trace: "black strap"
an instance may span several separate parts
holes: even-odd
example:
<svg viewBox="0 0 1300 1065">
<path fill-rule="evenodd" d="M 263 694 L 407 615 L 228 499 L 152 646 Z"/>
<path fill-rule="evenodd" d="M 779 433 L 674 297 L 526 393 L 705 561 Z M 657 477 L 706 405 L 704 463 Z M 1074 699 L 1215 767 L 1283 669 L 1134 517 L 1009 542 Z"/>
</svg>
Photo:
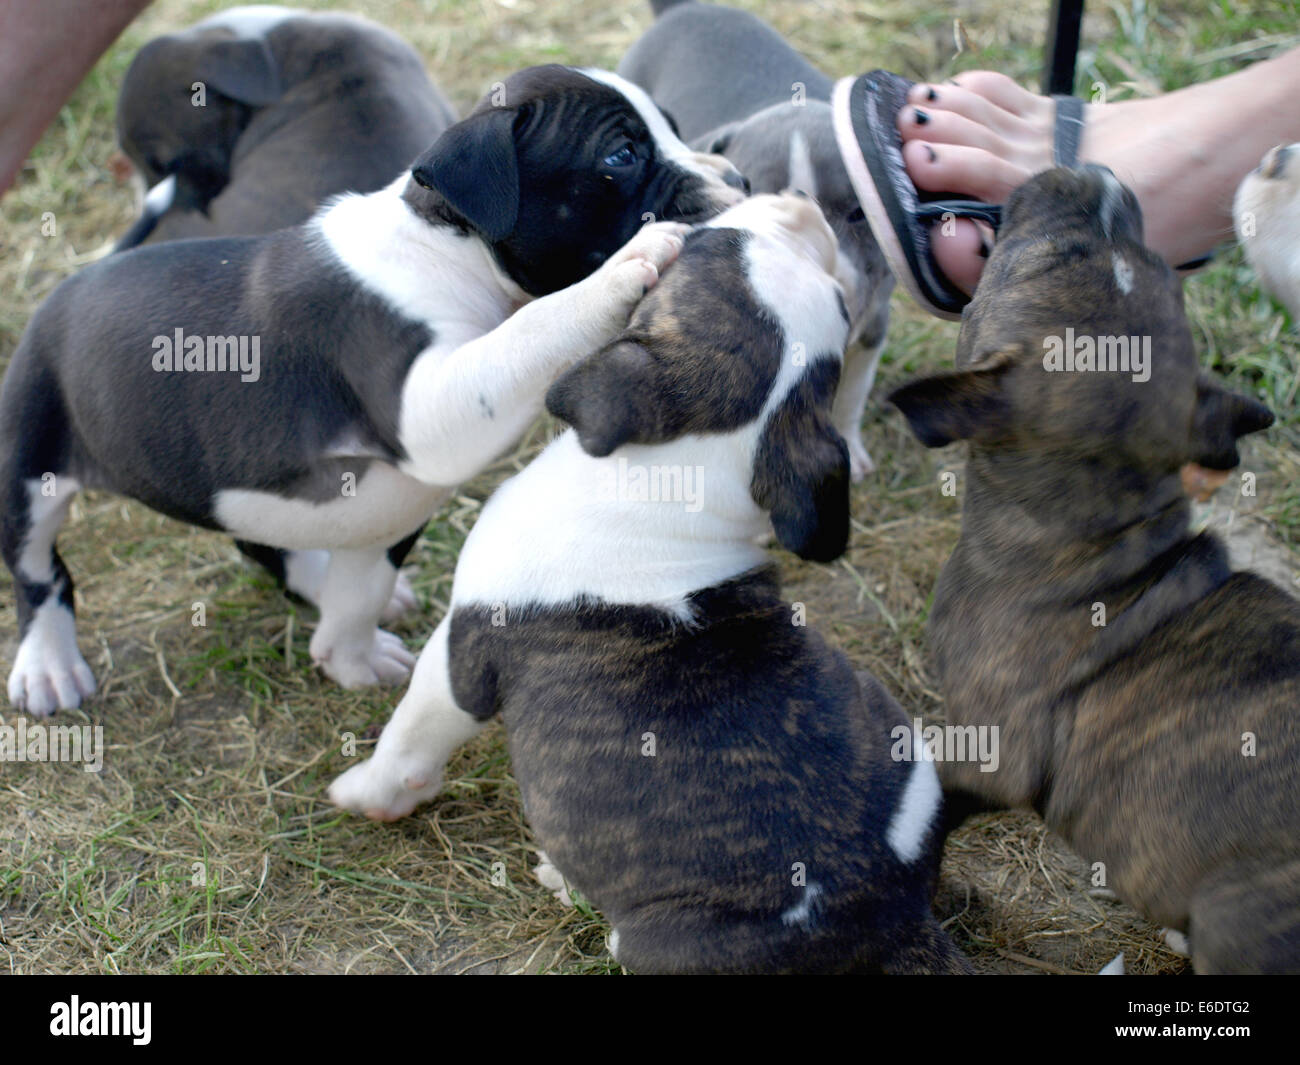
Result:
<svg viewBox="0 0 1300 1065">
<path fill-rule="evenodd" d="M 970 200 L 934 200 L 918 203 L 915 212 L 917 217 L 926 221 L 942 221 L 944 215 L 951 215 L 955 217 L 977 219 L 985 222 L 996 231 L 1001 223 L 1002 205 Z"/>
<path fill-rule="evenodd" d="M 1083 114 L 1084 104 L 1083 100 L 1077 97 L 1066 95 L 1055 95 L 1056 107 L 1054 134 L 1054 162 L 1056 166 L 1073 167 L 1077 165 L 1084 124 Z"/>
</svg>

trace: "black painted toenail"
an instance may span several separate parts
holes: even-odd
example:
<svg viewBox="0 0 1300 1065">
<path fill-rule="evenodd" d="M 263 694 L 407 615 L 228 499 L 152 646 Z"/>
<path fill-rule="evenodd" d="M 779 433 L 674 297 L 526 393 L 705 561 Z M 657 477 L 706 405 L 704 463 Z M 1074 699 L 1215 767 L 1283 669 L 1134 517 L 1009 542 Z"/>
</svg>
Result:
<svg viewBox="0 0 1300 1065">
<path fill-rule="evenodd" d="M 937 154 L 931 145 L 925 145 L 928 155 L 928 160 L 931 164 L 937 162 Z"/>
<path fill-rule="evenodd" d="M 915 109 L 914 120 L 917 125 L 924 125 L 929 122 L 930 116 L 919 108 Z"/>
<path fill-rule="evenodd" d="M 938 100 L 938 93 L 933 87 L 929 87 L 927 91 L 926 98 L 929 102 L 934 102 Z"/>
</svg>

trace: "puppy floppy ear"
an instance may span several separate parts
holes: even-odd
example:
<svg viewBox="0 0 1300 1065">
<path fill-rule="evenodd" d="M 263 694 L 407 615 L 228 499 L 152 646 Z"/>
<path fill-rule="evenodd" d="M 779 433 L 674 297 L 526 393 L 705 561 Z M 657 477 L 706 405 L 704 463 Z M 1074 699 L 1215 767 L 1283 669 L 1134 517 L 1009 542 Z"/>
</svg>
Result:
<svg viewBox="0 0 1300 1065">
<path fill-rule="evenodd" d="M 252 107 L 262 107 L 276 100 L 283 94 L 278 65 L 265 40 L 260 38 L 245 38 L 215 42 L 204 51 L 196 64 L 195 77 L 209 88 L 229 98 Z"/>
<path fill-rule="evenodd" d="M 546 396 L 547 411 L 577 429 L 580 445 L 593 457 L 604 457 L 626 442 L 649 442 L 660 439 L 663 427 L 657 414 L 653 362 L 650 352 L 638 342 L 621 340 L 601 349 L 566 372 L 551 386 Z"/>
<path fill-rule="evenodd" d="M 1005 420 L 1007 409 L 1002 389 L 1004 375 L 1013 364 L 1010 352 L 998 351 L 982 358 L 967 369 L 935 375 L 912 382 L 895 390 L 888 398 L 905 415 L 913 432 L 926 447 L 935 448 L 960 440 L 997 432 Z"/>
<path fill-rule="evenodd" d="M 519 175 L 515 139 L 515 125 L 519 113 L 514 109 L 491 107 L 450 126 L 416 163 L 411 171 L 418 184 L 440 194 L 450 207 L 491 244 L 502 240 L 512 232 L 517 220 L 520 196 Z"/>
<path fill-rule="evenodd" d="M 813 362 L 806 374 L 771 413 L 758 442 L 750 493 L 759 506 L 768 511 L 779 543 L 803 559 L 831 562 L 845 552 L 849 531 L 849 459 L 847 445 L 830 421 L 829 411 L 841 370 L 837 360 L 821 359 Z"/>
<path fill-rule="evenodd" d="M 1209 469 L 1224 470 L 1235 468 L 1241 460 L 1235 444 L 1239 437 L 1265 429 L 1273 423 L 1274 415 L 1266 406 L 1244 395 L 1227 390 L 1205 374 L 1200 374 L 1197 381 L 1197 396 L 1191 431 L 1191 462 Z"/>
</svg>

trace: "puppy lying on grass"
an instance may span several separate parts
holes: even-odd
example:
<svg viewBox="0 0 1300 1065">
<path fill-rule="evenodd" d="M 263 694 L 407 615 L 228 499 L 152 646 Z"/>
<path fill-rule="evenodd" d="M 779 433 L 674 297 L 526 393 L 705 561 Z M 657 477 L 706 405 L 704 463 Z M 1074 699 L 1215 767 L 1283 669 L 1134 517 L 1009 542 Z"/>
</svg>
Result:
<svg viewBox="0 0 1300 1065">
<path fill-rule="evenodd" d="M 573 426 L 489 501 L 465 545 L 456 570 L 450 610 L 420 657 L 411 686 L 369 760 L 337 779 L 329 794 L 335 803 L 380 819 L 398 818 L 438 793 L 446 758 L 496 713 L 502 713 L 528 819 L 551 864 L 611 920 L 613 956 L 631 970 L 658 972 L 886 971 L 965 972 L 970 967 L 928 910 L 940 847 L 941 801 L 933 762 L 890 758 L 905 713 L 873 677 L 860 684 L 847 660 L 802 623 L 755 540 L 772 524 L 781 543 L 805 558 L 830 561 L 843 553 L 848 533 L 849 454 L 830 413 L 849 322 L 835 281 L 835 236 L 811 199 L 768 195 L 750 198 L 689 235 L 679 258 L 635 311 L 626 332 L 560 377 L 547 396 L 548 409 Z"/>
<path fill-rule="evenodd" d="M 1210 534 L 1193 535 L 1180 470 L 1186 464 L 1224 472 L 1238 465 L 1237 438 L 1270 425 L 1269 410 L 1200 374 L 1178 281 L 1161 259 L 1144 247 L 1138 202 L 1106 169 L 1043 172 L 1015 192 L 961 332 L 956 371 L 908 384 L 891 396 L 927 447 L 969 440 L 962 534 L 936 588 L 927 635 L 940 675 L 949 724 L 999 729 L 1001 762 L 995 773 L 969 762 L 944 762 L 939 773 L 955 816 L 983 807 L 1032 807 L 1105 877 L 1105 884 L 1160 925 L 1186 933 L 1197 972 L 1300 971 L 1300 601 L 1255 574 L 1230 571 L 1223 546 Z"/>
</svg>

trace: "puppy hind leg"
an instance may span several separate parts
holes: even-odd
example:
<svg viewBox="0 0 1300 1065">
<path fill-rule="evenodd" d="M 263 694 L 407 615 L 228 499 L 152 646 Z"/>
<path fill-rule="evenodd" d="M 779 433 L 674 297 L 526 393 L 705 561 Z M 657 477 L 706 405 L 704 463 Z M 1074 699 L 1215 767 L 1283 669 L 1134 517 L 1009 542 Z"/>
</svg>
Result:
<svg viewBox="0 0 1300 1065">
<path fill-rule="evenodd" d="M 421 654 L 408 689 L 382 733 L 371 758 L 340 776 L 329 789 L 329 800 L 339 806 L 381 821 L 393 821 L 411 812 L 420 803 L 434 798 L 441 789 L 444 768 L 451 755 L 480 731 L 486 723 L 471 716 L 456 704 L 451 683 L 448 642 L 450 629 L 450 615 L 441 622 Z"/>
<path fill-rule="evenodd" d="M 360 549 L 338 549 L 331 551 L 320 595 L 320 621 L 310 643 L 310 653 L 324 673 L 345 688 L 356 688 L 381 683 L 394 684 L 406 680 L 416 659 L 405 647 L 400 638 L 376 627 L 393 594 L 397 573 L 384 548 Z"/>
<path fill-rule="evenodd" d="M 59 708 L 74 709 L 95 691 L 94 676 L 77 647 L 72 579 L 54 544 L 79 485 L 70 476 L 47 474 L 31 478 L 9 477 L 8 502 L 0 522 L 0 552 L 13 575 L 21 641 L 8 680 L 8 696 L 12 705 L 35 716 L 47 716 Z"/>
<path fill-rule="evenodd" d="M 851 479 L 857 482 L 875 469 L 874 464 L 863 442 L 861 424 L 867 401 L 874 383 L 883 347 L 883 342 L 868 347 L 858 344 L 852 345 L 845 354 L 845 360 L 832 409 L 832 423 L 845 440 L 849 450 Z"/>
</svg>

